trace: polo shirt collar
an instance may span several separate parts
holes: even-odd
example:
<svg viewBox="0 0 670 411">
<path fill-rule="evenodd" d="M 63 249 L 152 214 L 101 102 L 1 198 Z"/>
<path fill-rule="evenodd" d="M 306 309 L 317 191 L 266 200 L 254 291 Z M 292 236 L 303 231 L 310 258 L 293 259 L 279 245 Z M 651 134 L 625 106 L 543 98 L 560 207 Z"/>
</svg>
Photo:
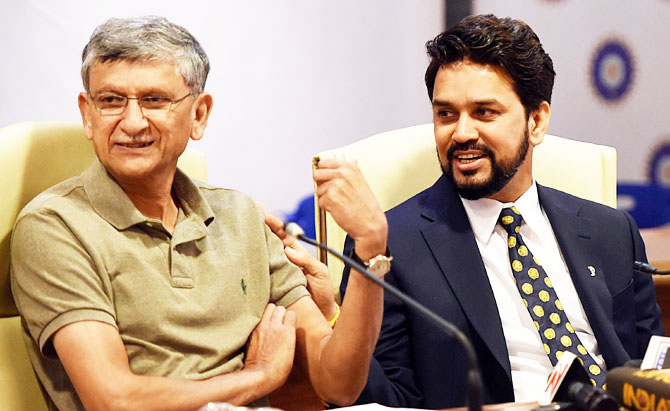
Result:
<svg viewBox="0 0 670 411">
<path fill-rule="evenodd" d="M 487 198 L 483 198 L 475 200 L 468 200 L 460 197 L 471 225 L 474 234 L 478 241 L 484 243 L 488 243 L 494 231 L 500 214 L 503 208 L 514 206 L 520 211 L 523 218 L 528 227 L 534 234 L 538 234 L 541 229 L 542 217 L 542 213 L 539 202 L 536 182 L 533 180 L 532 184 L 521 197 L 514 202 L 510 203 L 503 203 L 493 199 Z"/>
<path fill-rule="evenodd" d="M 176 171 L 172 189 L 180 203 L 180 217 L 183 216 L 191 223 L 181 227 L 186 229 L 180 237 L 182 241 L 189 241 L 198 239 L 206 235 L 207 231 L 207 227 L 215 218 L 214 212 L 198 187 L 182 170 L 178 169 Z"/>
<path fill-rule="evenodd" d="M 140 213 L 121 187 L 107 171 L 97 158 L 92 165 L 82 175 L 85 190 L 90 200 L 92 206 L 99 215 L 118 230 L 123 230 L 135 225 L 151 220 Z M 214 213 L 198 188 L 187 175 L 177 168 L 173 185 L 173 189 L 180 202 L 180 206 L 188 217 L 196 219 L 202 224 L 208 225 L 214 220 Z"/>
</svg>

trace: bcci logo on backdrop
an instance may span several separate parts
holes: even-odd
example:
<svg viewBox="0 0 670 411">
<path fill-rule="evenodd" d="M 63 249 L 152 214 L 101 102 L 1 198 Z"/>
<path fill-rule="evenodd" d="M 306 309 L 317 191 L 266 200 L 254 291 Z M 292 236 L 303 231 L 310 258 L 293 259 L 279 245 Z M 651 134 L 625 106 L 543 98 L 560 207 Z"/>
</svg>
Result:
<svg viewBox="0 0 670 411">
<path fill-rule="evenodd" d="M 648 166 L 648 176 L 649 182 L 653 185 L 657 185 L 666 188 L 670 188 L 670 136 L 667 136 L 654 146 L 651 151 L 650 160 Z"/>
<path fill-rule="evenodd" d="M 621 41 L 616 39 L 608 39 L 597 46 L 591 62 L 591 81 L 597 95 L 607 103 L 618 103 L 625 97 L 632 87 L 634 71 L 632 55 L 629 48 Z"/>
</svg>

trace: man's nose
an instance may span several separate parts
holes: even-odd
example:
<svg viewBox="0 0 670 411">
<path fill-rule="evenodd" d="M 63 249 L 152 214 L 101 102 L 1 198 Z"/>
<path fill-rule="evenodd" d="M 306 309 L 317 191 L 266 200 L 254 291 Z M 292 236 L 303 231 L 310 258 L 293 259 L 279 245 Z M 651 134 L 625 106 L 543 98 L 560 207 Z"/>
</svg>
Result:
<svg viewBox="0 0 670 411">
<path fill-rule="evenodd" d="M 122 126 L 126 133 L 132 135 L 136 132 L 144 129 L 148 126 L 148 122 L 137 99 L 129 99 L 125 108 L 122 114 Z"/>
<path fill-rule="evenodd" d="M 478 131 L 476 127 L 476 123 L 470 116 L 463 114 L 459 118 L 456 124 L 452 137 L 453 140 L 460 143 L 464 143 L 471 140 L 475 140 L 479 138 Z"/>
</svg>

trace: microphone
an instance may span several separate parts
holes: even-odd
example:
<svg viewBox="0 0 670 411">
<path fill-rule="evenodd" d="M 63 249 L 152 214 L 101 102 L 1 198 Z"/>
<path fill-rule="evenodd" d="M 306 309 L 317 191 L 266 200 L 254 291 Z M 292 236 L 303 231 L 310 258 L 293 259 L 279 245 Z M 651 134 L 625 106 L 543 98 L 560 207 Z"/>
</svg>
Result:
<svg viewBox="0 0 670 411">
<path fill-rule="evenodd" d="M 470 367 L 467 378 L 467 392 L 468 410 L 473 411 L 481 411 L 481 400 L 480 396 L 481 386 L 481 381 L 478 368 L 476 355 L 473 346 L 465 335 L 455 326 L 442 318 L 408 295 L 369 272 L 366 267 L 361 264 L 331 248 L 304 235 L 304 231 L 297 223 L 291 222 L 287 222 L 284 227 L 285 232 L 294 237 L 302 241 L 327 251 L 358 271 L 365 277 L 379 286 L 417 312 L 425 319 L 431 322 L 441 330 L 451 337 L 455 337 L 461 344 L 465 350 Z"/>
<path fill-rule="evenodd" d="M 285 222 L 284 225 L 284 231 L 288 234 L 298 239 L 303 239 L 300 237 L 304 237 L 305 233 L 303 229 L 297 223 L 293 222 Z"/>
<path fill-rule="evenodd" d="M 573 382 L 567 387 L 568 396 L 574 403 L 578 410 L 587 411 L 610 411 L 619 409 L 619 405 L 616 399 L 606 391 L 601 388 L 595 387 L 591 383 Z"/>
<path fill-rule="evenodd" d="M 661 410 L 670 408 L 670 370 L 668 366 L 670 343 L 670 338 L 656 335 L 651 337 L 644 356 L 643 360 L 630 360 L 621 367 L 611 370 L 607 375 L 607 391 L 611 392 L 626 408 L 633 410 Z"/>
<path fill-rule="evenodd" d="M 643 370 L 632 367 L 618 367 L 609 371 L 607 375 L 607 391 L 611 392 L 621 403 L 626 409 L 635 410 L 655 410 L 668 409 L 670 406 L 670 370 L 666 369 L 653 369 Z"/>
<path fill-rule="evenodd" d="M 576 355 L 569 351 L 565 351 L 555 366 L 553 371 L 548 380 L 544 398 L 541 402 L 542 404 L 556 402 L 560 404 L 573 404 L 576 410 L 585 411 L 602 411 L 619 410 L 618 400 L 601 388 L 593 386 L 586 371 L 579 361 Z"/>
<path fill-rule="evenodd" d="M 636 271 L 649 274 L 666 275 L 670 274 L 670 270 L 660 270 L 650 264 L 638 261 L 634 261 L 633 265 L 633 269 Z"/>
</svg>

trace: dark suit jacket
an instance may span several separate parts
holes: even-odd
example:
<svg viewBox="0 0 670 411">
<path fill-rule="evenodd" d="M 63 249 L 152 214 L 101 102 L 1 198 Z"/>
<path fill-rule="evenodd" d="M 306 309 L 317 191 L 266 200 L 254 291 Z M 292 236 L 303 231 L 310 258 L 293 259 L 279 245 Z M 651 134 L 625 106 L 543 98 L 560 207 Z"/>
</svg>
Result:
<svg viewBox="0 0 670 411">
<path fill-rule="evenodd" d="M 391 272 L 386 275 L 387 280 L 462 330 L 473 344 L 477 355 L 483 383 L 483 402 L 490 403 L 514 401 L 509 359 L 499 315 L 487 274 L 464 208 L 451 183 L 442 176 L 433 186 L 389 211 L 389 248 L 394 258 Z M 651 335 L 664 334 L 651 276 L 633 272 L 633 260 L 646 261 L 644 246 L 635 223 L 627 213 L 538 185 L 540 203 L 548 217 L 608 369 L 622 365 L 631 358 L 642 358 Z M 367 385 L 357 403 L 377 402 L 388 405 L 430 408 L 443 408 L 465 405 L 467 363 L 464 351 L 454 338 L 447 336 L 396 299 L 386 295 L 382 329 L 371 366 Z M 353 243 L 348 238 L 344 253 L 352 251 Z M 598 274 L 592 277 L 587 266 L 593 266 Z M 348 274 L 345 270 L 342 286 L 344 292 Z"/>
</svg>

